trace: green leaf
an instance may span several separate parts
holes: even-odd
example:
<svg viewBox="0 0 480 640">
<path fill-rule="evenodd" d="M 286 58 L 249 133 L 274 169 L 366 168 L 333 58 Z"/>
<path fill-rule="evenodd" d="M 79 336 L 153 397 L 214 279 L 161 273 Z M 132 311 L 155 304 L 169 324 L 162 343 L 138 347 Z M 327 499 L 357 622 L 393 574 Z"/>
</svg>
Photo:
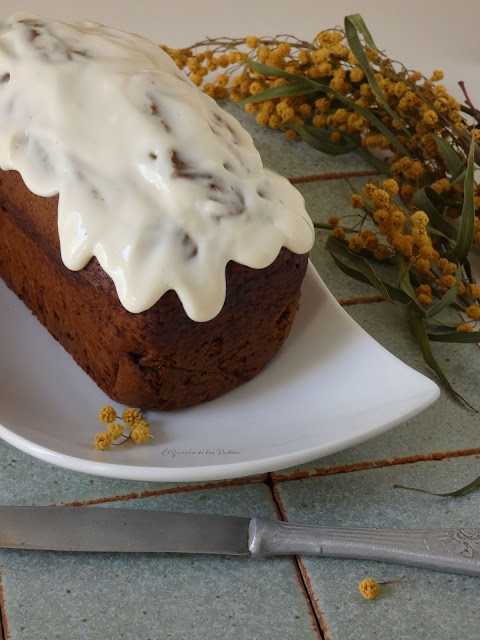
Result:
<svg viewBox="0 0 480 640">
<path fill-rule="evenodd" d="M 432 137 L 433 137 L 439 149 L 452 176 L 456 176 L 462 172 L 464 167 L 464 162 L 458 155 L 450 144 L 443 138 L 432 133 Z"/>
<path fill-rule="evenodd" d="M 466 309 L 466 307 L 459 304 L 455 302 L 452 302 L 450 306 L 452 309 L 457 311 L 460 313 L 465 313 Z"/>
<path fill-rule="evenodd" d="M 265 76 L 269 76 L 282 77 L 290 79 L 304 78 L 295 74 L 292 74 L 277 67 L 258 62 L 250 58 L 245 57 L 245 61 L 255 72 Z"/>
<path fill-rule="evenodd" d="M 467 277 L 468 281 L 473 282 L 474 282 L 474 280 L 472 272 L 470 263 L 467 257 L 462 265 L 464 270 Z"/>
<path fill-rule="evenodd" d="M 327 223 L 325 223 L 313 221 L 313 225 L 315 229 L 332 230 L 332 226 Z"/>
<path fill-rule="evenodd" d="M 428 309 L 425 314 L 428 319 L 436 315 L 443 309 L 456 299 L 463 275 L 461 266 L 457 265 L 457 270 L 455 274 L 455 285 L 449 289 L 447 293 L 437 302 Z"/>
<path fill-rule="evenodd" d="M 360 16 L 357 14 L 354 16 L 346 16 L 344 21 L 346 36 L 351 50 L 364 72 L 372 91 L 376 94 L 385 109 L 390 115 L 400 126 L 405 135 L 411 138 L 412 136 L 410 132 L 396 112 L 391 108 L 380 87 L 376 79 L 360 40 L 358 33 L 359 32 L 365 35 L 366 30 L 372 43 L 373 41 L 364 23 Z M 374 44 L 374 48 L 378 51 L 377 47 Z"/>
<path fill-rule="evenodd" d="M 434 334 L 432 335 L 436 335 L 441 334 L 444 329 L 456 329 L 459 324 L 459 322 L 449 322 L 443 321 L 435 317 L 435 321 L 436 325 L 433 329 L 429 330 L 429 335 Z M 438 327 L 442 327 L 439 330 Z"/>
<path fill-rule="evenodd" d="M 335 96 L 338 100 L 344 104 L 350 109 L 357 112 L 364 117 L 381 133 L 404 155 L 410 157 L 410 153 L 386 125 L 369 110 L 357 104 L 329 86 L 316 80 L 307 80 L 311 83 L 316 86 L 319 91 Z"/>
<path fill-rule="evenodd" d="M 362 256 L 351 251 L 347 242 L 330 235 L 326 243 L 326 248 L 336 260 L 337 264 L 342 261 L 341 258 L 346 259 L 351 262 L 366 279 L 367 283 L 376 288 L 386 299 L 395 304 L 394 299 L 402 303 L 402 304 L 409 303 L 410 299 L 404 293 L 382 281 L 375 273 L 368 261 Z"/>
<path fill-rule="evenodd" d="M 352 14 L 346 17 L 346 18 L 353 24 L 357 31 L 363 35 L 367 44 L 368 44 L 369 48 L 373 49 L 380 53 L 380 51 L 377 47 L 370 32 L 367 27 L 361 15 L 359 14 Z"/>
<path fill-rule="evenodd" d="M 466 169 L 464 169 L 459 175 L 453 178 L 453 176 L 451 182 L 452 185 L 458 183 L 463 182 L 466 173 Z"/>
<path fill-rule="evenodd" d="M 480 166 L 480 147 L 475 142 L 474 144 L 474 156 L 476 164 Z"/>
<path fill-rule="evenodd" d="M 410 274 L 411 264 L 399 256 L 395 256 L 395 260 L 399 274 L 399 283 L 401 290 L 406 293 L 411 301 L 418 307 L 418 312 L 423 316 L 427 315 L 424 309 L 419 303 L 414 289 L 410 279 Z"/>
<path fill-rule="evenodd" d="M 312 92 L 316 90 L 310 83 L 301 78 L 277 87 L 272 87 L 260 93 L 248 97 L 236 102 L 236 104 L 242 104 L 255 103 L 267 100 L 286 96 L 297 95 L 304 95 Z"/>
<path fill-rule="evenodd" d="M 473 490 L 480 487 L 480 475 L 473 480 L 473 481 L 461 488 L 457 490 L 451 492 L 443 493 L 438 493 L 430 491 L 423 489 L 404 486 L 395 484 L 393 487 L 427 494 L 435 496 L 444 497 L 460 497 Z"/>
<path fill-rule="evenodd" d="M 289 127 L 296 131 L 300 136 L 302 140 L 314 148 L 330 155 L 342 155 L 353 151 L 358 146 L 356 142 L 343 136 L 337 144 L 331 140 L 332 131 L 325 129 L 320 129 L 308 126 L 303 126 L 290 122 Z"/>
<path fill-rule="evenodd" d="M 433 198 L 432 193 L 437 194 L 431 187 L 424 187 L 417 191 L 416 191 L 413 198 L 417 206 L 427 214 L 432 225 L 450 239 L 456 240 L 458 233 L 457 229 L 446 220 L 443 217 L 441 213 L 440 214 L 432 201 Z"/>
<path fill-rule="evenodd" d="M 374 286 L 365 275 L 342 262 L 332 254 L 332 257 L 338 268 L 350 277 L 358 281 L 373 287 Z M 382 281 L 391 299 L 395 299 L 404 304 L 408 304 L 409 301 L 407 296 L 401 291 Z"/>
<path fill-rule="evenodd" d="M 278 76 L 290 79 L 293 82 L 301 81 L 305 86 L 309 85 L 312 89 L 298 90 L 302 85 L 295 85 L 289 89 L 290 83 L 278 87 L 274 87 L 253 96 L 244 99 L 239 103 L 254 103 L 284 95 L 297 95 L 309 93 L 317 91 L 333 95 L 350 109 L 360 114 L 368 120 L 381 133 L 404 155 L 410 157 L 410 153 L 401 143 L 388 127 L 369 110 L 356 104 L 355 102 L 347 98 L 324 82 L 289 73 L 281 69 L 260 63 L 246 57 L 246 60 L 253 70 L 264 75 L 271 76 Z M 285 91 L 291 91 L 291 93 L 272 93 L 276 88 Z"/>
<path fill-rule="evenodd" d="M 382 173 L 389 175 L 392 167 L 386 162 L 382 160 L 376 156 L 367 149 L 359 145 L 354 151 Z"/>
<path fill-rule="evenodd" d="M 389 173 L 390 167 L 388 164 L 375 156 L 366 149 L 360 146 L 357 140 L 343 131 L 333 128 L 318 128 L 310 126 L 303 126 L 293 123 L 289 123 L 289 127 L 296 131 L 300 136 L 302 140 L 314 148 L 330 155 L 340 155 L 351 152 L 357 153 L 383 173 Z M 331 133 L 338 132 L 342 136 L 339 144 L 331 141 Z"/>
<path fill-rule="evenodd" d="M 480 331 L 452 331 L 454 332 L 434 333 L 427 333 L 430 341 L 440 342 L 463 343 L 480 343 Z"/>
<path fill-rule="evenodd" d="M 449 240 L 450 238 L 440 231 L 429 225 L 427 225 L 426 228 L 429 234 L 429 235 L 433 235 L 441 237 L 445 239 L 445 240 Z"/>
<path fill-rule="evenodd" d="M 331 256 L 338 267 L 347 275 L 357 280 L 358 281 L 368 285 L 373 286 L 369 279 L 360 272 L 345 264 L 338 259 L 335 255 L 331 254 Z"/>
<path fill-rule="evenodd" d="M 428 232 L 438 235 L 442 235 L 447 239 L 457 241 L 459 230 L 445 219 L 436 207 L 439 206 L 444 207 L 443 200 L 431 187 L 427 186 L 417 191 L 414 195 L 414 200 L 418 207 L 426 212 L 432 225 L 427 227 Z M 476 255 L 480 255 L 480 248 L 472 244 L 470 251 Z"/>
<path fill-rule="evenodd" d="M 456 244 L 453 250 L 454 255 L 456 255 L 461 264 L 465 260 L 472 246 L 475 233 L 475 229 L 474 225 L 475 221 L 474 188 L 474 140 L 472 139 L 468 158 L 467 169 L 464 182 L 464 199 L 461 217 L 461 221 Z"/>
<path fill-rule="evenodd" d="M 331 137 L 332 133 L 340 133 L 341 139 L 338 143 L 334 143 L 338 146 L 341 145 L 353 147 L 359 143 L 344 132 L 334 128 L 319 128 L 311 126 L 305 125 L 306 126 L 295 125 L 299 129 L 303 129 L 307 132 L 312 136 L 320 141 L 331 142 Z"/>
<path fill-rule="evenodd" d="M 464 402 L 470 408 L 475 412 L 479 412 L 453 388 L 441 367 L 436 360 L 432 352 L 427 331 L 422 317 L 417 313 L 416 309 L 411 306 L 407 308 L 411 326 L 418 343 L 422 351 L 423 356 L 426 363 L 437 375 L 445 389 L 454 397 Z"/>
</svg>

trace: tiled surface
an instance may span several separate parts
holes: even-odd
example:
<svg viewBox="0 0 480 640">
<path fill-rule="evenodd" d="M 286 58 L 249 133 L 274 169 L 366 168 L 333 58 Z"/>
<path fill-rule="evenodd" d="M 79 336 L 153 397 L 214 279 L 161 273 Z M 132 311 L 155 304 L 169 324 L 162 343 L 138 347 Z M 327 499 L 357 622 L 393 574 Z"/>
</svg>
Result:
<svg viewBox="0 0 480 640">
<path fill-rule="evenodd" d="M 279 558 L 258 561 L 231 557 L 222 557 L 140 554 L 135 556 L 2 551 L 0 555 L 4 606 L 7 616 L 9 637 L 25 640 L 94 640 L 110 638 L 143 640 L 201 638 L 217 639 L 232 638 L 253 638 L 318 639 L 318 632 L 291 558 Z M 242 516 L 254 513 L 264 517 L 275 517 L 275 509 L 270 492 L 263 483 L 248 486 L 213 489 L 111 504 L 124 507 L 207 512 Z"/>
<path fill-rule="evenodd" d="M 259 561 L 203 556 L 62 554 L 4 550 L 0 552 L 1 606 L 5 638 L 12 640 L 113 640 L 249 638 L 318 639 L 342 640 L 393 637 L 404 640 L 448 637 L 478 640 L 479 580 L 375 562 L 306 558 L 272 558 Z M 480 492 L 453 501 L 392 489 L 395 482 L 442 490 L 459 487 L 480 473 L 480 417 L 443 394 L 437 403 L 419 416 L 366 443 L 294 469 L 283 470 L 266 477 L 198 484 L 141 483 L 87 476 L 53 467 L 0 443 L 0 505 L 102 504 L 96 508 L 120 507 L 162 509 L 276 517 L 276 502 L 282 516 L 294 521 L 341 525 L 403 527 L 478 524 Z M 229 107 L 252 132 L 265 164 L 290 177 L 318 174 L 328 178 L 298 185 L 314 220 L 325 221 L 331 215 L 348 215 L 349 185 L 338 173 L 347 174 L 358 191 L 366 179 L 350 175 L 369 168 L 354 155 L 331 159 L 260 126 L 239 105 Z M 401 312 L 385 302 L 367 303 L 377 292 L 340 274 L 323 247 L 328 232 L 320 232 L 311 257 L 328 286 L 352 317 L 384 346 L 413 367 L 429 375 Z M 470 345 L 438 345 L 436 353 L 458 390 L 473 403 L 480 405 L 478 390 L 480 363 L 477 347 Z M 356 586 L 366 575 L 381 581 L 404 576 L 404 581 L 383 587 L 378 600 L 364 601 Z"/>
<path fill-rule="evenodd" d="M 234 483 L 247 484 L 264 480 L 267 474 L 230 481 L 222 481 L 187 483 L 175 483 L 135 482 L 92 476 L 71 471 L 42 462 L 16 449 L 4 442 L 0 442 L 0 477 L 9 480 L 5 482 L 0 482 L 0 505 L 70 505 L 74 503 L 87 504 L 115 500 L 132 499 L 176 492 L 180 489 L 185 492 L 204 487 L 213 488 Z"/>
<path fill-rule="evenodd" d="M 393 637 L 397 640 L 437 640 L 442 637 L 462 638 L 466 640 L 479 640 L 478 613 L 480 605 L 480 580 L 476 578 L 376 562 L 302 557 L 302 568 L 310 582 L 310 592 L 322 615 L 325 633 L 330 639 L 381 638 Z M 394 484 L 429 488 L 434 491 L 447 491 L 468 482 L 480 473 L 480 455 L 471 457 L 405 465 L 281 483 L 277 488 L 281 505 L 289 521 L 327 523 L 334 526 L 354 526 L 396 528 L 431 528 L 479 526 L 480 493 L 472 493 L 461 500 L 439 498 L 392 488 Z M 359 592 L 358 585 L 367 576 L 380 582 L 396 579 L 405 576 L 403 581 L 381 587 L 380 597 L 373 601 L 366 601 Z"/>
</svg>

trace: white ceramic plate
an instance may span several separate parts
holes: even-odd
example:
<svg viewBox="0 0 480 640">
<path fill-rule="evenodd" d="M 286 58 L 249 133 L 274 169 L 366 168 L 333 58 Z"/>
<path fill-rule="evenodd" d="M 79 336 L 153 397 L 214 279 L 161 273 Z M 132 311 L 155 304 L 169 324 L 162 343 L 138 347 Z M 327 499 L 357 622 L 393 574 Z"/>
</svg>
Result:
<svg viewBox="0 0 480 640">
<path fill-rule="evenodd" d="M 16 447 L 47 462 L 77 471 L 111 477 L 149 481 L 196 481 L 229 478 L 276 470 L 318 458 L 358 443 L 384 431 L 420 412 L 439 397 L 439 389 L 435 383 L 407 366 L 383 348 L 358 326 L 338 304 L 328 291 L 313 267 L 309 265 L 303 288 L 301 307 L 290 336 L 280 352 L 260 376 L 236 390 L 205 405 L 175 413 L 149 412 L 148 417 L 154 437 L 141 447 L 130 443 L 99 453 L 92 445 L 94 434 L 102 429 L 97 417 L 99 408 L 110 401 L 7 288 L 0 280 L 0 437 Z"/>
</svg>

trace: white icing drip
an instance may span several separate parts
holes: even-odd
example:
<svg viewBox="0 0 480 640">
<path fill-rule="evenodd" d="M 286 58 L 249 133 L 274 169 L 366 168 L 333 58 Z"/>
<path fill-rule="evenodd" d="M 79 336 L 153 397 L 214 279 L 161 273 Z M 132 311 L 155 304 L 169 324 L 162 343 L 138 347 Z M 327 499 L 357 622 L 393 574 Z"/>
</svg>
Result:
<svg viewBox="0 0 480 640">
<path fill-rule="evenodd" d="M 114 282 L 122 305 L 133 313 L 149 309 L 168 289 L 176 290 L 187 314 L 195 321 L 207 321 L 219 313 L 225 300 L 225 266 L 231 260 L 260 270 L 274 261 L 283 245 L 299 255 L 310 250 L 314 237 L 313 226 L 305 210 L 302 196 L 287 180 L 265 169 L 250 137 L 240 124 L 193 84 L 161 48 L 143 38 L 90 22 L 65 24 L 21 12 L 0 25 L 0 167 L 4 170 L 17 169 L 32 192 L 45 197 L 59 194 L 58 222 L 62 258 L 68 269 L 81 270 L 94 255 Z"/>
</svg>

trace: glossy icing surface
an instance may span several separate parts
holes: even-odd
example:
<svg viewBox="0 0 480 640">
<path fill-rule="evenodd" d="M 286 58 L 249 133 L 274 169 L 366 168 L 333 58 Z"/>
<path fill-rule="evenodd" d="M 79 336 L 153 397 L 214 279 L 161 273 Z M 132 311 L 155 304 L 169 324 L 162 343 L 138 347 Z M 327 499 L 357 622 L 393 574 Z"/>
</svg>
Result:
<svg viewBox="0 0 480 640">
<path fill-rule="evenodd" d="M 19 170 L 29 190 L 44 197 L 59 194 L 58 227 L 64 265 L 73 270 L 82 269 L 94 255 L 114 282 L 121 302 L 132 313 L 150 308 L 169 288 L 177 292 L 188 315 L 195 321 L 208 321 L 220 312 L 225 298 L 225 265 L 231 260 L 258 269 L 273 263 L 283 245 L 295 253 L 309 252 L 314 240 L 313 226 L 305 210 L 302 195 L 285 179 L 264 168 L 250 136 L 239 123 L 193 85 L 160 47 L 143 38 L 90 22 L 62 23 L 21 12 L 0 24 L 0 168 Z"/>
</svg>

